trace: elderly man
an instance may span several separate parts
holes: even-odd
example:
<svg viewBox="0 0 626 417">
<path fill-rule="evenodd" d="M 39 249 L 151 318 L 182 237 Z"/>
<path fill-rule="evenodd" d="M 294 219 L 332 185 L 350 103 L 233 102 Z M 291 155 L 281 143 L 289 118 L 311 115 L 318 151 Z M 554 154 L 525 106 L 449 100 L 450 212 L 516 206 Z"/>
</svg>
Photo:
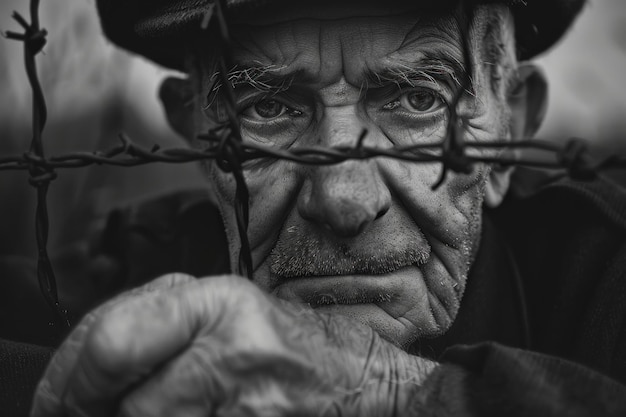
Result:
<svg viewBox="0 0 626 417">
<path fill-rule="evenodd" d="M 584 185 L 562 180 L 533 192 L 518 187 L 511 192 L 512 169 L 478 164 L 467 174 L 452 174 L 434 191 L 442 166 L 379 158 L 319 166 L 267 158 L 246 162 L 244 173 L 250 196 L 249 238 L 254 283 L 233 275 L 197 279 L 183 274 L 169 274 L 111 300 L 86 316 L 55 354 L 36 392 L 33 416 L 360 415 L 625 415 L 626 403 L 626 342 L 623 271 L 626 267 L 624 196 L 621 190 L 600 180 Z M 163 92 L 172 123 L 198 146 L 197 135 L 227 123 L 231 86 L 243 142 L 286 150 L 310 146 L 354 146 L 364 131 L 363 145 L 382 149 L 443 140 L 453 113 L 462 121 L 464 140 L 473 143 L 530 138 L 542 122 L 547 86 L 539 69 L 526 61 L 555 43 L 578 13 L 583 1 L 321 1 L 315 2 L 229 1 L 227 10 L 234 66 L 220 79 L 216 21 L 203 31 L 200 25 L 212 5 L 209 0 L 138 1 L 98 0 L 104 31 L 117 44 L 189 75 L 187 82 L 168 82 Z M 206 163 L 207 179 L 222 217 L 227 243 L 213 245 L 211 257 L 227 256 L 234 271 L 240 254 L 234 178 L 213 161 Z M 466 27 L 470 54 L 464 54 Z"/>
</svg>

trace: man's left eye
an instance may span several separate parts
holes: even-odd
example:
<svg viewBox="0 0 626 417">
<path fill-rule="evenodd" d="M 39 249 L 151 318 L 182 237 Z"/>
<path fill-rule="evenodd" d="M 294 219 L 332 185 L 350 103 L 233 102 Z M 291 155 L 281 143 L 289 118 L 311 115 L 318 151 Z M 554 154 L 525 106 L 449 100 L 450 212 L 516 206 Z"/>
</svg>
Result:
<svg viewBox="0 0 626 417">
<path fill-rule="evenodd" d="M 404 93 L 394 100 L 382 106 L 384 110 L 394 110 L 401 107 L 410 112 L 419 113 L 426 113 L 440 108 L 444 103 L 440 96 L 432 91 L 424 90 L 412 90 Z"/>
<path fill-rule="evenodd" d="M 278 100 L 270 99 L 262 100 L 246 108 L 242 113 L 243 116 L 256 120 L 265 120 L 274 119 L 284 115 L 295 117 L 301 116 L 302 112 L 290 108 Z"/>
</svg>

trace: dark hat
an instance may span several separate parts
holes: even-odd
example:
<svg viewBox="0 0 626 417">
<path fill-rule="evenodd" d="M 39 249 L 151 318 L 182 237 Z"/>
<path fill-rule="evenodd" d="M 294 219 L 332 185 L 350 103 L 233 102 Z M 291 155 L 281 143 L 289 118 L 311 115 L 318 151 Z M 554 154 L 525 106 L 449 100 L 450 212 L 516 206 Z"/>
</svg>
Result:
<svg viewBox="0 0 626 417">
<path fill-rule="evenodd" d="M 216 0 L 96 0 L 104 33 L 116 44 L 128 50 L 146 57 L 160 64 L 173 69 L 184 70 L 185 62 L 186 45 L 199 34 L 201 23 L 206 12 Z M 545 51 L 560 39 L 572 23 L 584 4 L 586 0 L 466 0 L 476 4 L 485 3 L 504 3 L 509 5 L 515 18 L 517 48 L 520 59 L 528 59 Z M 226 0 L 228 12 L 233 14 L 253 12 L 280 2 L 282 0 Z"/>
</svg>

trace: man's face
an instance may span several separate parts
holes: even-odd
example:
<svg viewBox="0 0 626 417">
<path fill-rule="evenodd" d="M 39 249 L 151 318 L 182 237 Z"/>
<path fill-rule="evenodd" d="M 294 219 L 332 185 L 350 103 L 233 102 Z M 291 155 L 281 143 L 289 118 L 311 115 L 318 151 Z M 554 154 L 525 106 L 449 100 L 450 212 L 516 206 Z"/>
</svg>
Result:
<svg viewBox="0 0 626 417">
<path fill-rule="evenodd" d="M 407 345 L 419 337 L 431 337 L 447 330 L 456 316 L 469 269 L 479 242 L 483 196 L 489 181 L 489 169 L 478 165 L 470 175 L 449 175 L 445 183 L 434 192 L 431 188 L 440 175 L 441 165 L 412 163 L 390 158 L 375 158 L 323 166 L 298 164 L 282 160 L 256 160 L 246 164 L 245 176 L 250 195 L 249 235 L 256 283 L 279 298 L 310 305 L 320 311 L 343 314 L 364 322 L 398 345 Z M 290 19 L 287 11 L 280 22 L 232 26 L 235 69 L 230 75 L 235 91 L 244 142 L 281 148 L 354 146 L 364 129 L 368 130 L 363 145 L 384 148 L 442 141 L 446 132 L 448 113 L 445 102 L 451 102 L 464 78 L 462 44 L 454 19 L 415 13 L 353 17 L 332 15 Z M 466 141 L 485 141 L 508 135 L 505 107 L 480 63 L 481 49 L 479 33 L 474 32 L 472 45 L 474 58 L 473 90 L 464 95 L 457 110 L 467 124 Z M 239 250 L 234 205 L 234 179 L 211 164 L 210 168 L 227 230 L 232 264 L 236 266 Z M 219 88 L 208 93 L 209 106 L 204 110 L 210 120 L 222 119 Z"/>
</svg>

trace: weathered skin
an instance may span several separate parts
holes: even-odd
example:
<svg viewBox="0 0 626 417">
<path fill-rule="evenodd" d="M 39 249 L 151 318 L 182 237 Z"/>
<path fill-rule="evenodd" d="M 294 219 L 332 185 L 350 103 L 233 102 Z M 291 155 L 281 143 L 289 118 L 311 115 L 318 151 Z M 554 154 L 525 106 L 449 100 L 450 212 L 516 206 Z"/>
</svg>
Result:
<svg viewBox="0 0 626 417">
<path fill-rule="evenodd" d="M 409 164 L 396 160 L 380 158 L 366 161 L 351 161 L 331 166 L 306 166 L 284 161 L 263 161 L 250 164 L 246 177 L 251 199 L 250 236 L 256 283 L 281 298 L 311 304 L 320 310 L 344 314 L 370 325 L 385 338 L 403 347 L 421 336 L 433 336 L 447 330 L 456 315 L 471 261 L 479 241 L 481 208 L 486 190 L 492 191 L 488 169 L 478 167 L 470 176 L 454 175 L 434 193 L 431 189 L 441 171 L 438 164 Z M 439 141 L 444 137 L 447 124 L 447 110 L 443 100 L 451 102 L 463 76 L 451 67 L 449 76 L 437 79 L 414 75 L 417 69 L 432 70 L 432 56 L 443 57 L 437 64 L 452 67 L 446 63 L 463 60 L 458 32 L 453 20 L 406 14 L 399 16 L 314 19 L 300 19 L 262 25 L 239 25 L 233 29 L 235 61 L 244 68 L 252 63 L 264 77 L 286 77 L 291 88 L 278 94 L 235 73 L 235 91 L 242 113 L 242 131 L 245 141 L 287 148 L 309 146 L 353 146 L 364 128 L 368 132 L 363 144 L 381 148 Z M 458 110 L 469 126 L 467 140 L 482 141 L 509 136 L 508 112 L 503 92 L 493 90 L 484 66 L 475 64 L 474 90 L 478 100 L 467 94 Z M 239 244 L 233 207 L 234 181 L 214 166 L 212 172 L 231 244 L 231 261 L 236 265 Z M 368 75 L 390 69 L 403 72 L 413 69 L 402 86 L 383 79 L 379 82 Z M 219 99 L 209 92 L 208 118 L 219 118 Z M 416 92 L 419 107 L 412 108 L 407 99 Z M 258 106 L 272 106 L 273 113 L 258 114 Z M 479 63 L 483 45 L 477 44 Z"/>
<path fill-rule="evenodd" d="M 308 167 L 280 161 L 258 161 L 245 167 L 250 196 L 250 235 L 256 285 L 234 276 L 195 278 L 171 274 L 111 301 L 86 317 L 55 355 L 36 393 L 32 416 L 208 416 L 364 416 L 415 415 L 429 391 L 427 377 L 437 365 L 400 349 L 416 339 L 444 332 L 454 320 L 474 254 L 479 243 L 482 204 L 498 205 L 508 186 L 508 170 L 477 167 L 470 176 L 452 176 L 434 193 L 430 188 L 440 174 L 438 165 L 414 165 L 382 158 L 323 167 Z M 445 104 L 459 87 L 460 41 L 451 19 L 427 19 L 420 13 L 387 14 L 373 8 L 365 16 L 347 17 L 344 8 L 303 20 L 302 9 L 281 12 L 279 22 L 260 15 L 257 27 L 241 23 L 234 28 L 236 71 L 231 78 L 236 87 L 242 131 L 245 140 L 283 147 L 353 145 L 363 129 L 367 129 L 366 146 L 388 147 L 443 138 L 447 115 Z M 515 66 L 510 38 L 505 31 L 490 38 L 494 26 L 483 8 L 471 32 L 473 89 L 464 95 L 457 111 L 466 124 L 466 141 L 484 141 L 532 134 L 541 117 L 544 85 L 533 66 Z M 239 246 L 233 208 L 234 182 L 211 164 L 210 177 L 225 219 L 232 264 L 236 264 Z M 200 132 L 223 119 L 220 94 L 215 95 L 209 57 L 204 57 L 208 68 L 201 76 L 205 86 L 197 109 L 205 112 Z M 297 74 L 282 80 L 288 89 L 264 86 L 268 78 L 250 77 L 255 71 L 265 75 Z"/>
</svg>

